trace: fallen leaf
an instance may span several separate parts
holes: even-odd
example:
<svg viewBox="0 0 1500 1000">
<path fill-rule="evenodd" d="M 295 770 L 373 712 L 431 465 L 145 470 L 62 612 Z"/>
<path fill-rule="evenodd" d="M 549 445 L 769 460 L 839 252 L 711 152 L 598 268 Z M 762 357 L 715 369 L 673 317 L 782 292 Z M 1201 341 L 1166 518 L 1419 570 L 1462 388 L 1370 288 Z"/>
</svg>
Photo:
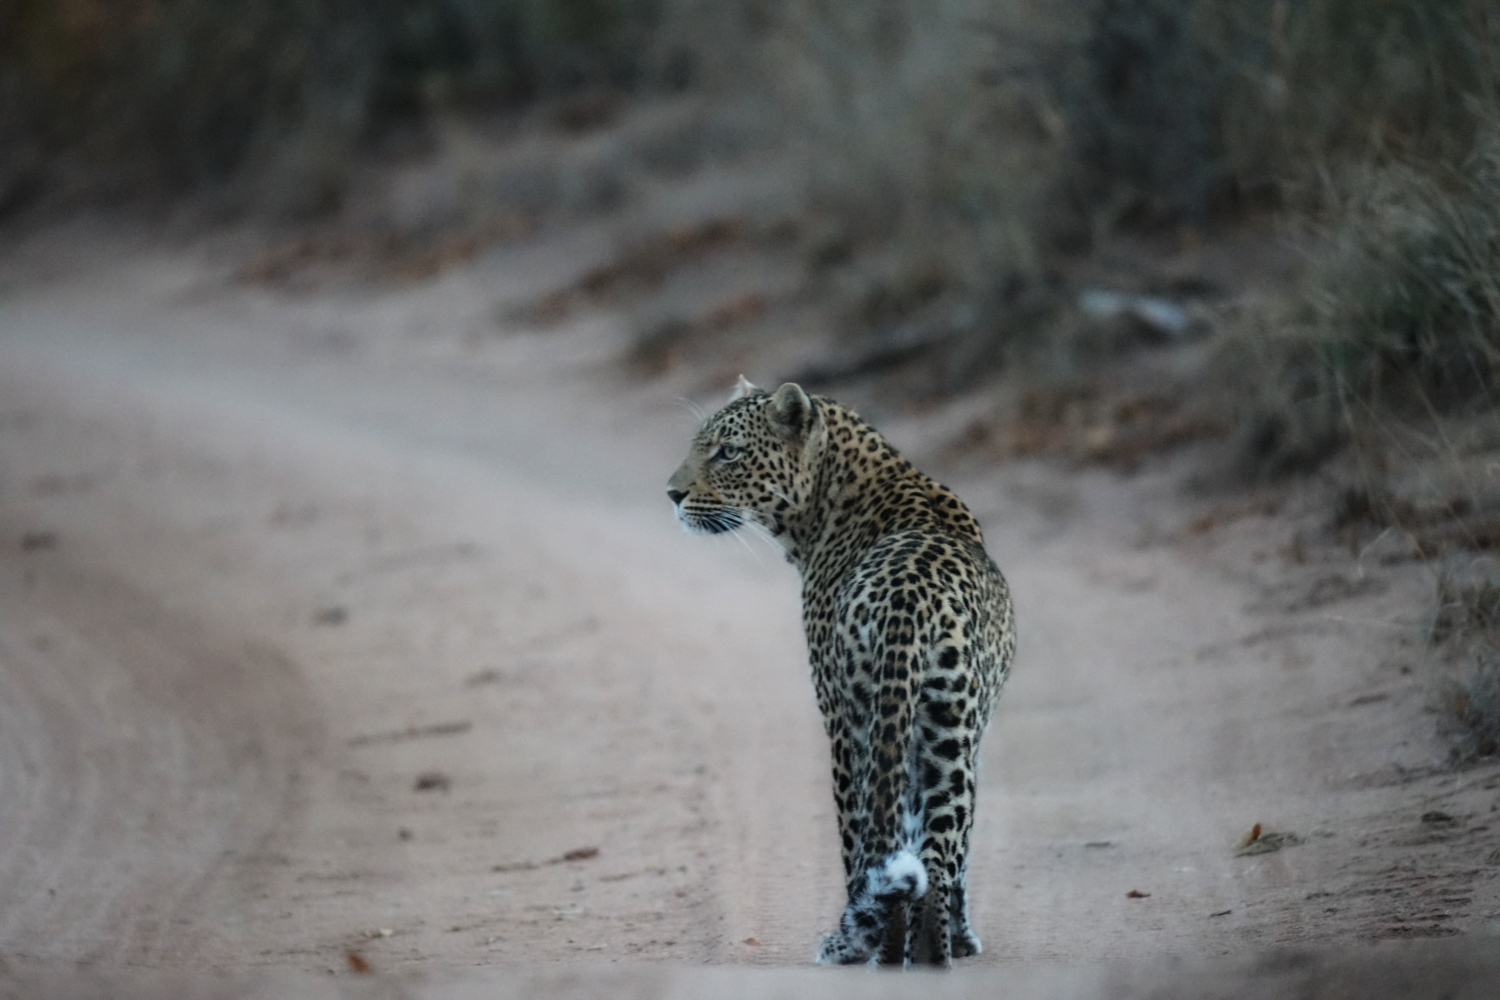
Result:
<svg viewBox="0 0 1500 1000">
<path fill-rule="evenodd" d="M 756 938 L 752 936 L 744 939 L 744 944 L 756 947 L 761 947 L 761 942 Z"/>
<path fill-rule="evenodd" d="M 390 743 L 432 737 L 460 735 L 467 733 L 472 729 L 472 722 L 467 719 L 419 726 L 410 726 L 400 730 L 358 735 L 349 739 L 346 745 L 356 747 L 374 744 Z"/>
<path fill-rule="evenodd" d="M 600 851 L 597 847 L 589 846 L 570 850 L 561 855 L 541 861 L 525 861 L 494 865 L 491 870 L 498 873 L 505 872 L 533 870 L 542 867 L 591 859 L 599 855 Z"/>
<path fill-rule="evenodd" d="M 1151 894 L 1132 889 L 1126 893 L 1126 898 L 1136 899 L 1149 898 Z"/>
<path fill-rule="evenodd" d="M 1303 838 L 1297 834 L 1290 832 L 1281 832 L 1267 831 L 1263 833 L 1259 833 L 1259 823 L 1252 832 L 1258 833 L 1256 838 L 1247 842 L 1236 852 L 1238 856 L 1249 856 L 1273 852 L 1302 843 Z"/>
<path fill-rule="evenodd" d="M 1248 833 L 1238 842 L 1237 848 L 1242 850 L 1257 842 L 1260 838 L 1262 830 L 1261 824 L 1257 821 L 1252 827 Z"/>
<path fill-rule="evenodd" d="M 351 950 L 346 953 L 346 959 L 349 966 L 352 971 L 358 974 L 369 974 L 372 970 L 368 962 L 358 953 Z"/>
</svg>

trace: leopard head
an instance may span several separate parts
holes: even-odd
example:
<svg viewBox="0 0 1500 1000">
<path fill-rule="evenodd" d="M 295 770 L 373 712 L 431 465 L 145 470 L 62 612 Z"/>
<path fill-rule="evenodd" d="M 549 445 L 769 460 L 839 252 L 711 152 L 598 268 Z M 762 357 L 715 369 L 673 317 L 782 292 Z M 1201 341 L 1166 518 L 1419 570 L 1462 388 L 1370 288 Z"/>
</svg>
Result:
<svg viewBox="0 0 1500 1000">
<path fill-rule="evenodd" d="M 693 439 L 687 458 L 669 481 L 668 495 L 682 524 L 695 533 L 720 534 L 748 525 L 761 527 L 787 545 L 786 530 L 810 495 L 813 464 L 822 434 L 817 403 L 796 383 L 785 383 L 771 393 L 753 386 L 742 376 L 728 404 L 706 421 Z"/>
</svg>

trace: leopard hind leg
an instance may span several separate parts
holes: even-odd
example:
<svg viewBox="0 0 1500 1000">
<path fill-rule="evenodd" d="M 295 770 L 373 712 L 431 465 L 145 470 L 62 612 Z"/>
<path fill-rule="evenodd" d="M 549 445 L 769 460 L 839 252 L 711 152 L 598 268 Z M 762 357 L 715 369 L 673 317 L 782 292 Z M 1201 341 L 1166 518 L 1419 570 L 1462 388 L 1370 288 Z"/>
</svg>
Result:
<svg viewBox="0 0 1500 1000">
<path fill-rule="evenodd" d="M 912 905 L 912 917 L 907 939 L 907 964 L 947 967 L 952 965 L 949 927 L 950 887 L 946 878 L 929 882 L 928 890 L 924 897 Z"/>
<path fill-rule="evenodd" d="M 966 879 L 967 869 L 966 856 L 950 892 L 949 933 L 953 958 L 961 958 L 981 954 L 983 949 L 980 941 L 972 929 L 969 920 Z"/>
<path fill-rule="evenodd" d="M 950 967 L 954 958 L 978 953 L 979 943 L 968 927 L 965 882 L 974 797 L 973 752 L 951 734 L 955 726 L 952 707 L 936 697 L 922 707 L 929 724 L 923 728 L 925 738 L 918 751 L 917 770 L 920 781 L 921 857 L 927 876 L 928 892 L 914 908 L 908 946 L 909 962 Z"/>
<path fill-rule="evenodd" d="M 889 913 L 884 938 L 878 958 L 878 964 L 889 966 L 903 966 L 907 962 L 908 930 L 913 904 L 909 902 L 895 904 Z"/>
<path fill-rule="evenodd" d="M 837 930 L 824 936 L 817 955 L 818 964 L 876 964 L 886 951 L 889 930 L 898 911 L 901 915 L 898 921 L 904 925 L 907 908 L 913 900 L 921 898 L 927 892 L 927 876 L 921 861 L 913 851 L 901 849 L 889 854 L 882 862 L 867 867 L 859 890 L 851 895 Z"/>
<path fill-rule="evenodd" d="M 966 808 L 957 817 L 955 870 L 949 897 L 949 932 L 952 954 L 956 958 L 968 957 L 982 953 L 982 944 L 970 926 L 967 886 L 967 875 L 972 829 L 976 762 L 970 756 L 965 762 L 967 766 L 966 782 L 968 789 L 964 804 Z"/>
</svg>

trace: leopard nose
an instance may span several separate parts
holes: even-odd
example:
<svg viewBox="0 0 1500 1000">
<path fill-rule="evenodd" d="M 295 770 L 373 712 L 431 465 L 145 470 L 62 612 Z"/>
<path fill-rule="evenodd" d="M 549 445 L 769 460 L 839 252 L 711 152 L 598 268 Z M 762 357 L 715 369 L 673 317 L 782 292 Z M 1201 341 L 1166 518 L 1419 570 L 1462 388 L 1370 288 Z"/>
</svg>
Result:
<svg viewBox="0 0 1500 1000">
<path fill-rule="evenodd" d="M 674 489 L 668 489 L 667 494 L 674 505 L 680 503 L 687 495 L 688 492 Z"/>
</svg>

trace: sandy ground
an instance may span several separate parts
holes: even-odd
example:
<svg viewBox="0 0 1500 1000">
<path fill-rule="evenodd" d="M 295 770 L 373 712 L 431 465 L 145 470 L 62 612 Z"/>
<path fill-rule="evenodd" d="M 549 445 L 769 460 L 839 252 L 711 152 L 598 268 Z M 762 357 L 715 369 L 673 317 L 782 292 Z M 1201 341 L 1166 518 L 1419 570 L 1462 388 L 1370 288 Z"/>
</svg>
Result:
<svg viewBox="0 0 1500 1000">
<path fill-rule="evenodd" d="M 754 540 L 689 538 L 677 528 L 662 490 L 695 424 L 688 403 L 619 376 L 622 325 L 597 313 L 542 332 L 496 319 L 587 248 L 503 252 L 404 289 L 276 292 L 235 283 L 224 247 L 139 244 L 74 226 L 9 251 L 0 274 L 0 984 L 17 995 L 366 995 L 800 995 L 849 988 L 874 996 L 900 982 L 743 966 L 804 966 L 842 904 L 824 741 L 806 673 L 794 571 Z M 999 982 L 1039 996 L 1154 995 L 1145 983 L 1247 983 L 1244 995 L 1276 995 L 1291 979 L 1394 985 L 1405 968 L 1423 988 L 1446 988 L 1437 968 L 1500 976 L 1500 824 L 1497 768 L 1450 771 L 1429 712 L 1421 626 L 1433 582 L 1419 565 L 1379 566 L 1294 541 L 1310 522 L 1294 491 L 1267 498 L 1185 495 L 1182 459 L 1134 477 L 1032 464 L 937 469 L 973 506 L 1017 595 L 1023 649 L 985 747 L 971 882 L 975 925 L 987 948 L 941 991 L 988 997 Z M 913 456 L 935 451 L 941 415 L 885 428 Z M 1280 965 L 1255 957 L 1280 947 L 1340 949 L 1346 957 Z M 1288 846 L 1243 856 L 1236 844 L 1255 823 Z M 1444 936 L 1477 943 L 1433 952 L 1410 943 Z"/>
</svg>

